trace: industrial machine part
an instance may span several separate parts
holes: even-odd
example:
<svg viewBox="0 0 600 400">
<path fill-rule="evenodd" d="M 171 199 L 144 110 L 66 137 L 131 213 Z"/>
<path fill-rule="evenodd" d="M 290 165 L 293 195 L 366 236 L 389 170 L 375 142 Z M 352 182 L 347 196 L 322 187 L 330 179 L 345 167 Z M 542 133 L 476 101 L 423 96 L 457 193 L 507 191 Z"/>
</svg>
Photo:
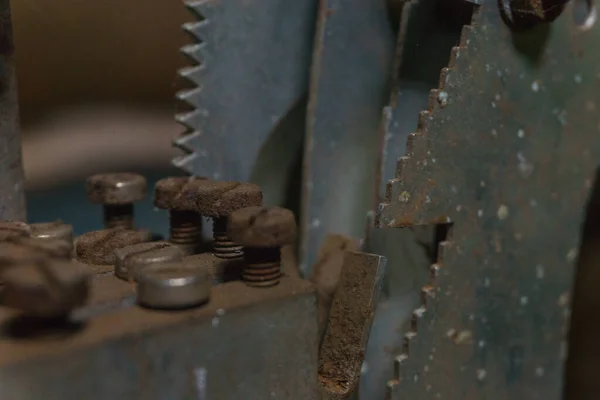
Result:
<svg viewBox="0 0 600 400">
<path fill-rule="evenodd" d="M 581 391 L 584 380 L 591 390 L 593 383 L 580 377 L 591 364 L 582 364 L 584 350 L 577 344 L 582 330 L 569 330 L 571 305 L 575 319 L 577 293 L 572 291 L 579 256 L 585 205 L 595 183 L 599 148 L 595 139 L 599 128 L 597 112 L 600 59 L 595 50 L 600 36 L 589 20 L 581 25 L 572 17 L 576 2 L 569 3 L 551 23 L 540 23 L 521 32 L 505 22 L 496 2 L 484 2 L 476 9 L 471 26 L 464 27 L 460 46 L 453 48 L 449 67 L 442 71 L 439 89 L 431 91 L 429 108 L 420 114 L 418 131 L 410 136 L 405 157 L 399 159 L 396 178 L 389 182 L 386 198 L 379 211 L 378 226 L 400 228 L 422 223 L 452 224 L 451 234 L 440 245 L 429 282 L 422 289 L 422 304 L 414 311 L 403 349 L 397 354 L 395 375 L 389 383 L 390 398 L 561 398 L 566 378 L 567 398 L 593 398 L 598 390 Z M 583 310 L 592 305 L 579 303 Z"/>
<path fill-rule="evenodd" d="M 127 281 L 131 281 L 135 279 L 136 270 L 150 265 L 170 263 L 177 263 L 183 261 L 184 253 L 179 247 L 167 242 L 148 242 L 144 243 L 140 243 L 120 248 L 114 251 L 116 261 L 114 273 L 117 277 Z"/>
</svg>

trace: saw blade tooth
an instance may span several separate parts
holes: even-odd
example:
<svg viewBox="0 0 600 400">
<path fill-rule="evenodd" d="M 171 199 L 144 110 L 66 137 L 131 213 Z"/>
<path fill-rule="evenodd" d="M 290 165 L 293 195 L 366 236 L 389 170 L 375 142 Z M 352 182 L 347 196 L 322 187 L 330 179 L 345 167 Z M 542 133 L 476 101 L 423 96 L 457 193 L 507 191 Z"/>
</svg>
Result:
<svg viewBox="0 0 600 400">
<path fill-rule="evenodd" d="M 464 48 L 457 46 L 453 46 L 451 50 L 450 59 L 448 65 L 448 67 L 452 69 L 456 64 L 458 60 L 461 56 L 463 52 Z"/>
<path fill-rule="evenodd" d="M 421 111 L 419 114 L 417 129 L 418 132 L 427 132 L 430 123 L 432 119 L 432 114 L 431 112 L 426 110 L 427 111 Z M 414 152 L 414 148 L 413 146 L 413 150 Z"/>
<path fill-rule="evenodd" d="M 190 44 L 185 45 L 180 48 L 181 53 L 187 57 L 193 62 L 199 64 L 204 64 L 206 58 L 204 53 L 204 49 L 206 46 L 204 42 L 200 43 L 196 43 Z"/>
<path fill-rule="evenodd" d="M 179 69 L 178 72 L 179 76 L 199 86 L 201 85 L 206 69 L 205 64 L 190 66 Z"/>
<path fill-rule="evenodd" d="M 192 154 L 188 154 L 176 157 L 172 160 L 172 165 L 180 169 L 189 174 L 193 174 L 193 170 L 191 166 L 194 160 L 198 156 L 194 153 L 190 153 Z"/>
<path fill-rule="evenodd" d="M 473 27 L 473 26 L 469 25 L 465 25 L 462 29 L 460 39 L 460 47 L 468 47 L 475 39 L 476 41 L 477 36 Z"/>
<path fill-rule="evenodd" d="M 182 28 L 185 32 L 189 34 L 195 39 L 201 42 L 206 42 L 208 36 L 207 29 L 210 24 L 208 20 L 202 20 L 195 22 L 189 22 L 182 24 Z"/>
<path fill-rule="evenodd" d="M 175 118 L 177 122 L 185 126 L 191 131 L 197 127 L 202 125 L 205 119 L 208 114 L 205 110 L 200 109 L 196 109 L 190 112 L 180 113 L 176 114 Z"/>
<path fill-rule="evenodd" d="M 199 20 L 205 20 L 210 19 L 213 13 L 212 12 L 214 5 L 214 0 L 195 0 L 191 1 L 186 1 L 184 4 L 188 11 L 195 15 Z"/>
<path fill-rule="evenodd" d="M 196 141 L 197 138 L 201 136 L 201 133 L 197 131 L 192 132 L 192 133 L 184 135 L 173 140 L 173 142 L 174 146 L 187 151 L 193 151 L 193 150 L 190 144 L 191 142 Z"/>
<path fill-rule="evenodd" d="M 201 86 L 196 88 L 178 91 L 176 94 L 176 98 L 181 101 L 185 102 L 195 107 L 200 103 L 200 98 L 202 90 Z"/>
</svg>

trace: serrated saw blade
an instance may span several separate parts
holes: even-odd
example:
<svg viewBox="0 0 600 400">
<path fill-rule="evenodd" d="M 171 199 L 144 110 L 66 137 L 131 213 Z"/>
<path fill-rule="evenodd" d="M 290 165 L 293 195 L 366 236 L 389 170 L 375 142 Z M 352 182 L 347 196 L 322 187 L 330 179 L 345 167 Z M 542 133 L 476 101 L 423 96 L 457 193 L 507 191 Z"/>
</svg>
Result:
<svg viewBox="0 0 600 400">
<path fill-rule="evenodd" d="M 197 21 L 186 24 L 182 28 L 198 41 L 183 47 L 181 51 L 192 60 L 193 65 L 180 71 L 181 76 L 195 84 L 195 88 L 179 92 L 176 97 L 192 106 L 192 111 L 177 114 L 175 119 L 186 127 L 184 134 L 173 142 L 187 153 L 173 160 L 173 164 L 191 174 L 226 180 L 248 180 L 259 152 L 271 132 L 281 119 L 306 92 L 314 31 L 316 0 L 200 0 L 185 2 L 186 7 L 197 17 Z"/>
</svg>

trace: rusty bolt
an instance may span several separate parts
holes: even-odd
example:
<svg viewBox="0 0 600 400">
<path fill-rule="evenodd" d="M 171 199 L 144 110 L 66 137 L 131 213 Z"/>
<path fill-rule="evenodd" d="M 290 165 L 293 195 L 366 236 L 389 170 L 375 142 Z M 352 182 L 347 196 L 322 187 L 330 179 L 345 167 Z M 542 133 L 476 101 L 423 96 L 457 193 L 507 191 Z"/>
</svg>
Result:
<svg viewBox="0 0 600 400">
<path fill-rule="evenodd" d="M 0 242 L 16 237 L 27 237 L 31 236 L 32 231 L 30 226 L 22 222 L 14 221 L 0 221 Z"/>
<path fill-rule="evenodd" d="M 233 212 L 230 216 L 228 222 L 228 234 L 235 242 L 244 246 L 244 258 L 246 262 L 246 267 L 241 278 L 250 286 L 268 287 L 278 284 L 281 276 L 281 246 L 292 243 L 296 240 L 297 230 L 294 214 L 289 210 L 277 207 L 249 207 Z"/>
<path fill-rule="evenodd" d="M 499 0 L 499 5 L 501 14 L 508 25 L 515 30 L 528 29 L 538 24 L 551 22 L 555 20 L 562 12 L 569 0 Z"/>
<path fill-rule="evenodd" d="M 141 243 L 124 247 L 116 250 L 115 253 L 116 258 L 115 275 L 121 279 L 128 281 L 133 281 L 137 270 L 144 267 L 155 264 L 160 264 L 178 262 L 183 262 L 184 252 L 178 247 L 168 242 L 163 241 L 157 242 Z"/>
<path fill-rule="evenodd" d="M 212 286 L 208 270 L 199 266 L 179 263 L 172 263 L 168 264 L 155 264 L 136 270 L 137 291 L 137 299 L 139 304 L 145 307 L 159 309 L 177 309 L 193 307 L 204 304 L 209 300 Z"/>
<path fill-rule="evenodd" d="M 143 176 L 132 173 L 116 173 L 112 174 L 98 174 L 92 176 L 87 179 L 87 194 L 89 201 L 98 204 L 102 204 L 104 208 L 104 224 L 105 228 L 112 228 L 121 227 L 127 229 L 133 229 L 133 203 L 143 199 L 145 197 L 147 187 L 146 180 Z"/>
<path fill-rule="evenodd" d="M 52 318 L 66 315 L 73 309 L 84 304 L 87 298 L 89 291 L 87 276 L 77 265 L 70 261 L 48 261 L 39 263 L 19 265 L 6 270 L 1 274 L 5 284 L 3 294 L 3 305 L 18 309 L 29 315 L 47 318 Z"/>
<path fill-rule="evenodd" d="M 213 254 L 217 257 L 223 259 L 231 259 L 238 258 L 243 256 L 242 246 L 231 240 L 227 233 L 228 216 L 235 211 L 247 207 L 262 205 L 262 191 L 258 185 L 247 183 L 215 181 L 204 181 L 197 185 L 196 209 L 202 215 L 213 218 Z"/>
<path fill-rule="evenodd" d="M 30 225 L 32 232 L 31 236 L 35 238 L 51 241 L 64 241 L 70 248 L 71 254 L 73 250 L 73 229 L 71 225 L 63 223 L 62 221 L 54 221 L 56 222 L 44 223 L 35 223 Z"/>
<path fill-rule="evenodd" d="M 170 228 L 170 241 L 179 246 L 186 255 L 194 254 L 199 250 L 202 240 L 202 216 L 195 211 L 194 200 L 196 195 L 194 182 L 205 181 L 207 178 L 199 177 L 168 177 L 157 182 L 154 193 L 154 204 L 157 208 L 169 210 Z"/>
<path fill-rule="evenodd" d="M 95 265 L 114 265 L 116 261 L 115 250 L 131 245 L 150 241 L 152 236 L 149 231 L 141 230 L 133 230 L 116 228 L 89 232 L 82 235 L 77 238 L 75 244 L 75 249 L 77 260 L 84 263 Z"/>
</svg>

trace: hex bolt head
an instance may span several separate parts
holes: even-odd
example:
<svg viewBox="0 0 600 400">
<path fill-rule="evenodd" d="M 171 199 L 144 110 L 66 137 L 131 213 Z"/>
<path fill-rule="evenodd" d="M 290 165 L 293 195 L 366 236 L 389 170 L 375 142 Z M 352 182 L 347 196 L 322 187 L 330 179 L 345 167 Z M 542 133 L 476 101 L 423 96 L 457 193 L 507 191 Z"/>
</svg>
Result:
<svg viewBox="0 0 600 400">
<path fill-rule="evenodd" d="M 293 212 L 284 208 L 274 207 L 249 207 L 233 212 L 228 218 L 228 234 L 235 242 L 244 246 L 244 255 L 246 266 L 241 278 L 250 286 L 267 287 L 278 284 L 281 276 L 281 246 L 294 243 L 297 236 L 297 228 Z"/>
<path fill-rule="evenodd" d="M 247 207 L 262 205 L 263 198 L 261 188 L 257 185 L 249 183 L 214 181 L 206 181 L 197 184 L 196 210 L 202 215 L 213 218 L 213 253 L 216 257 L 224 259 L 230 259 L 239 258 L 243 256 L 242 246 L 234 241 L 231 240 L 227 233 L 227 217 L 234 211 Z"/>
<path fill-rule="evenodd" d="M 16 237 L 27 237 L 31 236 L 32 231 L 30 226 L 22 222 L 14 221 L 0 221 L 0 242 Z"/>
<path fill-rule="evenodd" d="M 91 176 L 87 179 L 87 196 L 90 202 L 104 205 L 104 216 L 105 228 L 112 228 L 121 227 L 127 229 L 133 229 L 133 203 L 141 200 L 145 197 L 147 188 L 146 180 L 142 175 L 131 173 L 115 173 L 111 174 L 99 174 Z"/>
<path fill-rule="evenodd" d="M 169 210 L 170 222 L 170 241 L 179 246 L 186 255 L 195 254 L 201 245 L 202 237 L 202 218 L 195 210 L 195 182 L 207 180 L 202 177 L 170 177 L 158 181 L 155 187 L 154 194 L 154 204 L 157 208 Z"/>
<path fill-rule="evenodd" d="M 115 275 L 119 278 L 130 282 L 134 281 L 136 272 L 139 268 L 144 268 L 150 265 L 156 264 L 175 263 L 183 261 L 184 253 L 180 248 L 166 241 L 158 242 L 141 243 L 128 246 L 115 250 L 116 261 L 115 270 Z"/>
<path fill-rule="evenodd" d="M 20 265 L 10 268 L 2 273 L 2 277 L 5 283 L 3 294 L 3 305 L 18 309 L 32 316 L 47 318 L 52 318 L 65 315 L 75 308 L 84 304 L 89 294 L 89 288 L 87 276 L 80 267 L 69 261 L 50 261 L 41 263 Z"/>
<path fill-rule="evenodd" d="M 115 250 L 131 245 L 150 241 L 152 237 L 151 232 L 143 230 L 113 229 L 103 229 L 105 230 L 94 231 L 86 233 L 78 237 L 75 242 L 75 251 L 77 259 L 79 262 L 95 265 L 114 265 L 116 262 Z"/>
<path fill-rule="evenodd" d="M 142 306 L 155 309 L 180 309 L 194 307 L 207 303 L 210 297 L 212 283 L 207 269 L 189 264 L 172 263 L 170 264 L 154 264 L 137 270 L 136 276 L 137 286 L 137 301 Z"/>
</svg>

